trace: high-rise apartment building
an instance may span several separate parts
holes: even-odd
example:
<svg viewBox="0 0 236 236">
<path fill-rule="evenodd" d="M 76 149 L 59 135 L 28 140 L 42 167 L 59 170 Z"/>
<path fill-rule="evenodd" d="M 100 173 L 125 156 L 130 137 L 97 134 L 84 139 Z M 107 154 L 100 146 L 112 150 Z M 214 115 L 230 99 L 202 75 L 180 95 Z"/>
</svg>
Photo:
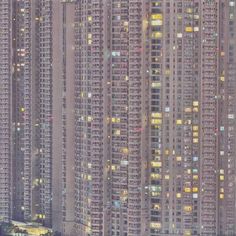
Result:
<svg viewBox="0 0 236 236">
<path fill-rule="evenodd" d="M 52 82 L 53 98 L 53 110 L 52 114 L 53 120 L 53 134 L 52 171 L 52 225 L 54 231 L 63 232 L 63 235 L 77 235 L 74 233 L 75 215 L 75 114 L 74 110 L 75 98 L 75 33 L 74 29 L 75 27 L 75 5 L 74 1 L 54 1 L 52 4 L 52 19 L 53 57 L 52 64 L 53 78 Z"/>
<path fill-rule="evenodd" d="M 0 47 L 0 87 L 1 85 L 0 94 L 0 105 L 1 109 L 0 120 L 0 200 L 0 221 L 8 222 L 10 220 L 11 212 L 11 188 L 10 190 L 11 182 L 11 148 L 12 144 L 11 139 L 11 106 L 12 102 L 11 95 L 11 88 L 12 78 L 11 74 L 12 70 L 11 65 L 11 52 L 12 54 L 11 45 L 11 16 L 10 12 L 11 4 L 8 0 L 0 2 L 0 25 L 1 29 L 0 38 L 1 42 Z"/>
<path fill-rule="evenodd" d="M 0 120 L 0 221 L 35 221 L 51 227 L 63 235 L 104 236 L 215 235 L 236 235 L 235 139 L 236 65 L 235 61 L 236 47 L 236 0 L 212 0 L 36 0 L 30 1 L 20 0 L 2 1 L 0 3 L 0 69 L 0 100 L 1 111 Z"/>
<path fill-rule="evenodd" d="M 233 234 L 235 217 L 235 191 L 234 187 L 235 169 L 234 150 L 232 144 L 234 140 L 234 109 L 232 105 L 235 98 L 234 83 L 234 46 L 235 2 L 215 1 L 120 1 L 86 1 L 77 3 L 76 16 L 76 85 L 75 91 L 76 97 L 75 107 L 76 119 L 76 162 L 76 222 L 80 235 L 202 235 Z M 100 143 L 96 139 L 100 135 Z"/>
<path fill-rule="evenodd" d="M 12 64 L 13 68 L 12 81 L 12 88 L 8 90 L 12 96 L 12 124 L 11 128 L 12 148 L 12 203 L 12 219 L 20 221 L 34 221 L 42 223 L 48 226 L 51 226 L 52 202 L 52 189 L 51 185 L 52 177 L 52 111 L 52 68 L 51 63 L 52 59 L 51 38 L 51 1 L 13 1 L 9 10 L 11 17 L 12 26 L 11 30 L 12 36 L 12 49 L 13 53 Z"/>
<path fill-rule="evenodd" d="M 61 232 L 73 229 L 74 215 L 74 188 L 75 184 L 74 177 L 74 138 L 74 77 L 75 73 L 74 66 L 74 14 L 75 4 L 71 1 L 55 1 L 45 0 L 35 1 L 13 0 L 0 3 L 1 11 L 0 15 L 1 21 L 1 69 L 2 97 L 1 146 L 1 188 L 0 213 L 1 221 L 15 220 L 28 222 L 33 221 L 41 223 L 46 226 L 51 226 Z"/>
<path fill-rule="evenodd" d="M 220 23 L 219 27 L 220 31 L 219 48 L 219 69 L 218 82 L 219 80 L 218 89 L 218 106 L 219 106 L 218 110 L 219 114 L 217 131 L 218 131 L 218 158 L 219 167 L 218 171 L 219 175 L 218 196 L 220 201 L 218 214 L 220 215 L 218 230 L 219 235 L 234 235 L 236 231 L 235 226 L 236 217 L 235 204 L 236 199 L 235 186 L 235 118 L 235 95 L 236 97 L 235 79 L 236 73 L 235 68 L 235 53 L 236 31 L 235 27 L 236 5 L 236 1 L 228 1 L 230 2 L 220 1 Z"/>
<path fill-rule="evenodd" d="M 152 2 L 150 16 L 149 77 L 149 92 L 150 96 L 149 105 L 149 140 L 150 144 L 149 149 L 149 192 L 150 196 L 149 205 L 150 235 L 182 235 L 199 234 L 199 209 L 200 205 L 199 192 L 199 154 L 200 150 L 199 139 L 199 129 L 200 68 L 200 55 L 201 51 L 200 47 L 199 16 L 201 9 L 200 1 L 157 1 L 159 2 Z"/>
</svg>

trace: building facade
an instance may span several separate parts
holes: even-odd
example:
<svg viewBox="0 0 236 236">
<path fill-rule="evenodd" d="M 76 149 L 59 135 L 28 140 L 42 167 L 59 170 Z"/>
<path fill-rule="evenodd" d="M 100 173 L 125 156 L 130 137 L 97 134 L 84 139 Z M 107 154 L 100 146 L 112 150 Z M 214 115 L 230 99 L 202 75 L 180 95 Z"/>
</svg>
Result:
<svg viewBox="0 0 236 236">
<path fill-rule="evenodd" d="M 14 220 L 29 222 L 34 221 L 50 227 L 63 235 L 95 236 L 194 235 L 236 235 L 235 149 L 236 53 L 236 0 L 80 0 L 36 0 L 30 1 L 18 0 L 0 2 L 0 57 L 0 105 L 2 110 L 0 117 L 0 221 L 7 222 Z"/>
<path fill-rule="evenodd" d="M 78 168 L 76 172 L 78 183 L 76 187 L 76 207 L 79 207 L 76 224 L 81 235 L 223 235 L 234 234 L 235 210 L 235 192 L 234 185 L 235 171 L 234 137 L 234 63 L 233 59 L 234 45 L 235 3 L 222 1 L 119 1 L 78 2 L 76 13 L 77 40 L 76 55 L 77 64 L 76 81 L 79 85 L 76 89 L 75 112 L 79 114 L 76 134 L 80 138 L 75 142 L 78 147 L 76 154 Z M 103 133 L 96 132 L 104 142 L 99 147 L 107 150 L 106 155 L 93 155 L 91 149 L 92 137 L 89 130 L 95 128 L 94 118 L 89 110 L 92 106 L 94 93 L 90 92 L 99 74 L 100 90 L 95 90 L 97 105 L 102 105 L 99 115 L 103 117 L 99 127 L 103 127 Z M 93 162 L 84 153 L 85 149 L 100 161 L 100 165 L 104 178 L 100 177 L 101 171 L 93 172 Z M 94 195 L 105 209 L 90 206 L 90 197 L 84 202 L 82 195 Z M 93 191 L 93 186 L 100 180 L 100 192 Z M 97 67 L 90 63 L 96 59 Z M 96 221 L 97 211 L 101 217 Z"/>
<path fill-rule="evenodd" d="M 51 1 L 12 1 L 12 6 L 8 9 L 11 15 L 12 29 L 11 27 L 12 37 L 11 46 L 13 54 L 12 63 L 13 68 L 11 93 L 12 99 L 12 122 L 11 126 L 12 150 L 11 154 L 12 162 L 12 198 L 11 205 L 12 207 L 11 218 L 20 221 L 35 221 L 43 224 L 47 226 L 51 226 L 52 216 L 52 189 L 51 185 L 52 175 L 51 165 L 52 159 L 52 99 L 52 86 L 51 63 L 52 59 L 51 50 Z"/>
<path fill-rule="evenodd" d="M 9 222 L 11 215 L 11 178 L 12 180 L 11 171 L 11 150 L 12 146 L 11 137 L 11 106 L 12 102 L 11 95 L 12 71 L 11 64 L 11 22 L 11 3 L 8 1 L 2 1 L 0 4 L 0 8 L 1 12 L 0 17 L 1 23 L 1 29 L 0 40 L 1 38 L 0 53 L 1 57 L 0 62 L 0 78 L 1 88 L 0 95 L 1 99 L 0 103 L 1 111 L 0 121 L 1 125 L 0 130 L 0 180 L 0 220 L 4 222 Z"/>
</svg>

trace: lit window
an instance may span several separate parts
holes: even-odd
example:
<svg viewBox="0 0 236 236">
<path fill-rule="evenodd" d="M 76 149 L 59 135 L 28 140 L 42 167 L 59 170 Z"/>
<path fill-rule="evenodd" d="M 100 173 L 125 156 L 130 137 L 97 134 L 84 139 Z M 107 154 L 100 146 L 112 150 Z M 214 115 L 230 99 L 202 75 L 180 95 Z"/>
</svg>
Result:
<svg viewBox="0 0 236 236">
<path fill-rule="evenodd" d="M 182 123 L 182 120 L 176 120 L 176 124 L 179 125 L 183 124 Z"/>
<path fill-rule="evenodd" d="M 177 38 L 182 38 L 182 33 L 177 33 Z"/>
<path fill-rule="evenodd" d="M 161 38 L 162 37 L 162 33 L 160 32 L 153 32 L 152 34 L 152 38 Z"/>
<path fill-rule="evenodd" d="M 154 228 L 159 229 L 161 228 L 161 223 L 157 222 L 151 222 L 150 224 L 150 228 Z"/>
<path fill-rule="evenodd" d="M 193 192 L 196 192 L 194 193 L 198 192 L 198 187 L 193 187 Z"/>
<path fill-rule="evenodd" d="M 187 212 L 191 212 L 192 210 L 192 206 L 184 206 L 184 211 Z"/>
<path fill-rule="evenodd" d="M 181 198 L 181 193 L 177 193 L 176 196 L 177 198 Z"/>
<path fill-rule="evenodd" d="M 198 175 L 193 175 L 193 179 L 196 180 L 198 180 Z"/>
<path fill-rule="evenodd" d="M 165 175 L 165 179 L 168 180 L 169 180 L 170 176 L 169 175 Z"/>
<path fill-rule="evenodd" d="M 121 132 L 120 131 L 118 128 L 117 130 L 115 130 L 114 134 L 117 136 L 119 136 Z"/>
<path fill-rule="evenodd" d="M 184 192 L 189 193 L 191 193 L 191 188 L 186 187 L 185 189 L 184 187 Z"/>
<path fill-rule="evenodd" d="M 224 199 L 224 194 L 220 194 L 220 199 Z"/>
<path fill-rule="evenodd" d="M 152 26 L 161 26 L 162 24 L 162 20 L 152 20 L 151 23 Z"/>
<path fill-rule="evenodd" d="M 198 143 L 198 138 L 194 138 L 193 141 L 193 143 L 196 143 L 194 144 Z"/>
<path fill-rule="evenodd" d="M 159 162 L 152 161 L 151 164 L 152 167 L 161 167 L 163 165 L 161 164 L 163 163 Z"/>
<path fill-rule="evenodd" d="M 181 156 L 177 156 L 176 159 L 177 161 L 181 161 L 182 159 L 182 157 Z"/>
<path fill-rule="evenodd" d="M 185 30 L 187 32 L 193 32 L 193 28 L 191 27 L 186 27 Z"/>
<path fill-rule="evenodd" d="M 161 87 L 161 83 L 159 82 L 153 82 L 152 84 L 152 88 L 160 88 Z"/>
<path fill-rule="evenodd" d="M 151 19 L 156 20 L 162 20 L 163 17 L 162 14 L 152 14 L 151 17 Z"/>
</svg>

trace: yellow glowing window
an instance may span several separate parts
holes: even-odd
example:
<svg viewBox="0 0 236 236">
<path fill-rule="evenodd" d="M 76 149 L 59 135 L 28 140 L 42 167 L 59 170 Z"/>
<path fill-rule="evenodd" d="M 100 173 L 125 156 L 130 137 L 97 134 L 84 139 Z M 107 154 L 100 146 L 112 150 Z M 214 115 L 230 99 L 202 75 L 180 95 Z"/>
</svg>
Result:
<svg viewBox="0 0 236 236">
<path fill-rule="evenodd" d="M 182 123 L 182 120 L 176 120 L 176 124 L 179 125 L 183 124 Z"/>
<path fill-rule="evenodd" d="M 225 52 L 223 50 L 221 53 L 221 56 L 225 56 Z"/>
<path fill-rule="evenodd" d="M 114 134 L 118 136 L 119 136 L 121 132 L 120 131 L 118 128 L 117 130 L 115 130 Z"/>
<path fill-rule="evenodd" d="M 26 111 L 24 110 L 26 109 L 22 107 L 20 110 L 22 112 Z"/>
<path fill-rule="evenodd" d="M 191 193 L 191 188 L 186 187 L 185 189 L 184 187 L 184 192 L 189 193 Z"/>
<path fill-rule="evenodd" d="M 198 112 L 198 110 L 199 112 L 198 107 L 194 107 L 193 110 L 193 112 Z"/>
<path fill-rule="evenodd" d="M 88 41 L 89 46 L 90 45 L 92 44 L 92 40 L 90 38 Z"/>
<path fill-rule="evenodd" d="M 185 230 L 184 232 L 184 236 L 191 236 L 191 231 L 189 230 Z"/>
<path fill-rule="evenodd" d="M 224 194 L 220 194 L 220 199 L 224 199 Z"/>
<path fill-rule="evenodd" d="M 161 167 L 163 165 L 161 164 L 163 163 L 159 162 L 152 161 L 151 164 L 152 167 Z"/>
<path fill-rule="evenodd" d="M 220 175 L 220 180 L 223 181 L 224 179 L 224 175 Z"/>
<path fill-rule="evenodd" d="M 92 178 L 91 175 L 88 175 L 87 178 L 89 181 L 93 179 Z"/>
<path fill-rule="evenodd" d="M 163 18 L 162 14 L 152 14 L 151 17 L 152 20 L 162 20 Z"/>
<path fill-rule="evenodd" d="M 199 31 L 199 27 L 194 27 L 194 32 L 198 32 Z"/>
<path fill-rule="evenodd" d="M 152 34 L 152 38 L 161 38 L 162 36 L 162 32 L 153 32 Z"/>
<path fill-rule="evenodd" d="M 191 212 L 192 210 L 192 206 L 184 206 L 184 211 L 187 212 Z"/>
<path fill-rule="evenodd" d="M 152 26 L 161 26 L 163 24 L 162 20 L 152 20 L 151 23 Z"/>
<path fill-rule="evenodd" d="M 122 151 L 122 153 L 127 154 L 128 154 L 129 151 L 128 148 L 123 148 Z"/>
<path fill-rule="evenodd" d="M 198 137 L 198 132 L 193 132 L 193 137 Z"/>
<path fill-rule="evenodd" d="M 198 192 L 198 187 L 193 187 L 193 192 L 196 192 L 194 193 Z"/>
<path fill-rule="evenodd" d="M 157 222 L 151 222 L 150 225 L 151 229 L 152 228 L 160 229 L 161 227 L 161 223 Z"/>
<path fill-rule="evenodd" d="M 165 151 L 165 155 L 169 155 L 169 150 L 167 148 Z"/>
<path fill-rule="evenodd" d="M 112 123 L 119 123 L 120 122 L 120 118 L 117 118 L 113 117 L 112 119 Z"/>
<path fill-rule="evenodd" d="M 182 157 L 181 156 L 177 156 L 176 159 L 177 161 L 181 161 L 182 159 Z"/>
<path fill-rule="evenodd" d="M 151 174 L 151 178 L 154 179 L 161 179 L 161 175 L 160 174 L 152 173 Z"/>
<path fill-rule="evenodd" d="M 92 34 L 90 32 L 88 35 L 88 39 L 91 39 L 92 38 Z"/>
<path fill-rule="evenodd" d="M 168 68 L 166 71 L 165 69 L 165 74 L 168 75 L 170 75 L 170 70 Z"/>
<path fill-rule="evenodd" d="M 199 102 L 197 101 L 193 101 L 193 106 L 197 106 L 195 107 L 199 106 Z"/>
<path fill-rule="evenodd" d="M 116 166 L 114 165 L 111 166 L 112 171 L 115 171 L 116 170 Z"/>
<path fill-rule="evenodd" d="M 151 196 L 154 197 L 160 196 L 160 193 L 158 192 L 151 192 Z"/>
<path fill-rule="evenodd" d="M 160 119 L 152 119 L 151 122 L 151 124 L 153 124 L 157 125 L 162 123 L 162 120 Z"/>
<path fill-rule="evenodd" d="M 155 154 L 159 154 L 157 155 L 161 154 L 161 150 L 159 149 L 155 149 Z"/>
<path fill-rule="evenodd" d="M 161 208 L 159 204 L 154 204 L 153 209 L 157 210 L 161 210 L 159 209 Z"/>
<path fill-rule="evenodd" d="M 189 174 L 191 174 L 192 170 L 191 172 L 191 169 L 188 169 L 187 172 Z"/>
<path fill-rule="evenodd" d="M 152 84 L 152 88 L 160 88 L 161 87 L 161 83 L 159 82 L 153 82 Z"/>
<path fill-rule="evenodd" d="M 90 116 L 88 116 L 87 119 L 88 122 L 91 122 L 92 121 L 92 117 Z"/>
<path fill-rule="evenodd" d="M 224 193 L 224 188 L 220 188 L 220 192 L 223 193 Z"/>
<path fill-rule="evenodd" d="M 221 76 L 220 79 L 223 83 L 225 81 L 225 77 L 223 76 Z"/>
<path fill-rule="evenodd" d="M 129 23 L 127 22 L 129 21 L 125 21 L 124 24 L 125 27 L 127 27 Z"/>
<path fill-rule="evenodd" d="M 193 13 L 193 9 L 192 8 L 188 8 L 187 7 L 186 12 L 190 14 Z"/>
<path fill-rule="evenodd" d="M 198 126 L 193 126 L 193 131 L 198 131 Z"/>
<path fill-rule="evenodd" d="M 161 118 L 162 116 L 162 114 L 160 113 L 152 113 L 152 117 L 157 118 Z"/>
<path fill-rule="evenodd" d="M 181 193 L 177 193 L 176 196 L 177 198 L 181 198 Z"/>
<path fill-rule="evenodd" d="M 88 21 L 91 22 L 92 20 L 92 16 L 88 16 Z"/>
<path fill-rule="evenodd" d="M 198 175 L 193 175 L 193 179 L 196 180 L 198 180 Z"/>
<path fill-rule="evenodd" d="M 185 30 L 187 32 L 193 32 L 193 28 L 191 27 L 186 27 Z"/>
<path fill-rule="evenodd" d="M 198 138 L 194 138 L 193 141 L 193 143 L 198 143 Z"/>
<path fill-rule="evenodd" d="M 168 180 L 169 180 L 170 176 L 169 175 L 165 175 L 165 179 Z"/>
</svg>

